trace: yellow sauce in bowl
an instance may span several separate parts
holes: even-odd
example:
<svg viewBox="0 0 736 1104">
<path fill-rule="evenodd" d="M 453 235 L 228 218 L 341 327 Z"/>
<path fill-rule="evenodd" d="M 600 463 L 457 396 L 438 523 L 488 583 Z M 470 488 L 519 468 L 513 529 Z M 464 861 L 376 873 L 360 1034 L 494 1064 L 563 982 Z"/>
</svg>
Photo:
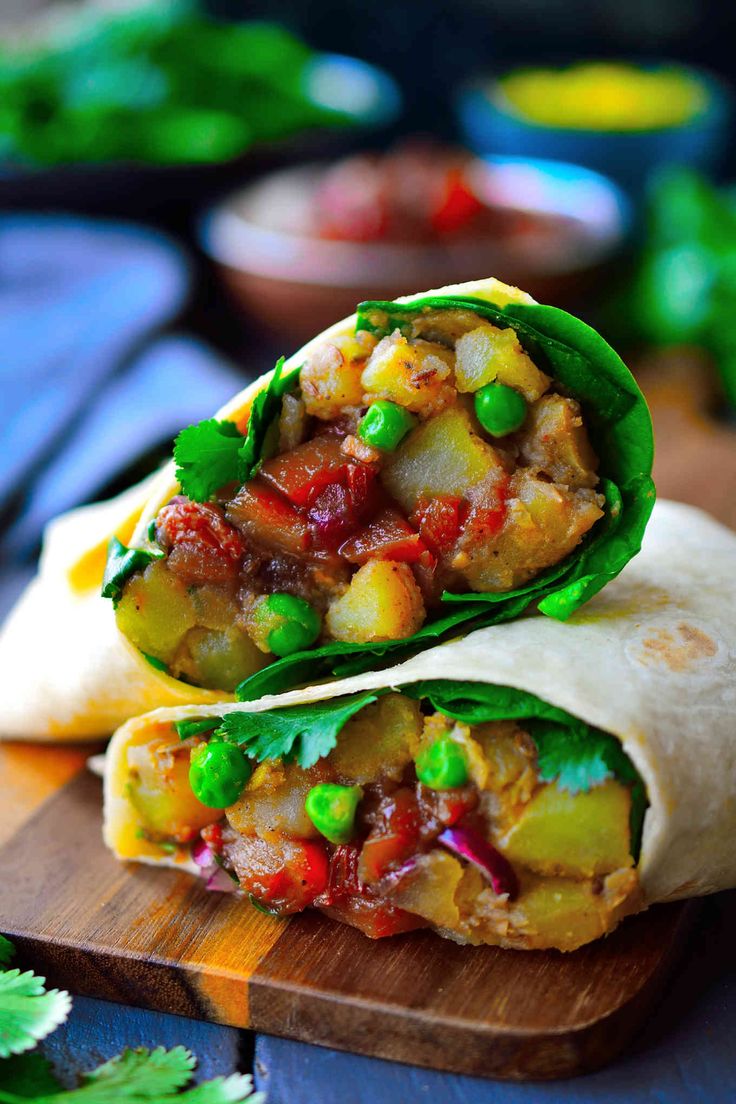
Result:
<svg viewBox="0 0 736 1104">
<path fill-rule="evenodd" d="M 531 69 L 512 72 L 498 82 L 495 100 L 499 108 L 528 122 L 547 127 L 605 131 L 643 131 L 682 126 L 703 112 L 710 102 L 709 92 L 697 75 L 675 66 L 647 69 L 624 63 L 612 62 L 585 62 L 562 69 Z"/>
</svg>

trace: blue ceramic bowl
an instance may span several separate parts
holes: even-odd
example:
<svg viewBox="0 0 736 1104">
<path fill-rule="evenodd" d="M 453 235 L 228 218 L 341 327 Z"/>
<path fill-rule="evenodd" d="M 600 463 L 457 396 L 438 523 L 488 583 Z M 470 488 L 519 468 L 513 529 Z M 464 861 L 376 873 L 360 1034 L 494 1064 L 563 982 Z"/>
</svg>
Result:
<svg viewBox="0 0 736 1104">
<path fill-rule="evenodd" d="M 491 81 L 476 81 L 459 88 L 455 98 L 455 109 L 465 141 L 477 152 L 483 154 L 559 160 L 583 165 L 613 178 L 631 191 L 640 192 L 654 172 L 667 165 L 682 164 L 705 171 L 716 170 L 728 144 L 733 102 L 730 89 L 711 74 L 700 70 L 688 69 L 706 88 L 710 97 L 707 107 L 690 121 L 682 125 L 641 131 L 611 131 L 544 126 L 503 111 L 493 100 Z"/>
</svg>

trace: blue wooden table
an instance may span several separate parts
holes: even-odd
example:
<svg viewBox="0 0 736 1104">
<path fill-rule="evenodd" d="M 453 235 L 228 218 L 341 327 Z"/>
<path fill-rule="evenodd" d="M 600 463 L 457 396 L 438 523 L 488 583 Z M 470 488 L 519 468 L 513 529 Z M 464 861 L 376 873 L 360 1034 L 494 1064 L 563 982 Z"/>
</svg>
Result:
<svg viewBox="0 0 736 1104">
<path fill-rule="evenodd" d="M 253 1071 L 257 1087 L 267 1092 L 269 1104 L 405 1104 L 428 1101 L 450 1104 L 581 1104 L 588 1101 L 625 1102 L 631 1104 L 732 1104 L 736 1099 L 736 891 L 706 901 L 680 965 L 672 975 L 658 1010 L 629 1052 L 610 1068 L 574 1081 L 526 1084 L 495 1082 L 417 1069 L 186 1019 L 78 997 L 70 1021 L 48 1039 L 43 1047 L 66 1084 L 72 1084 L 77 1072 L 93 1067 L 128 1046 L 187 1045 L 199 1058 L 198 1078 L 203 1079 L 236 1071 Z"/>
</svg>

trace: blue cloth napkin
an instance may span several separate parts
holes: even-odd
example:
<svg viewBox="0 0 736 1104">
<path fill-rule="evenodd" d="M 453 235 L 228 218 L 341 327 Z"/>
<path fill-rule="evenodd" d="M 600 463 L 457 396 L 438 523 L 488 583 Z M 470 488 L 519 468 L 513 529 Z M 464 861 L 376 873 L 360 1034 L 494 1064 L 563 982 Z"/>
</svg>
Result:
<svg viewBox="0 0 736 1104">
<path fill-rule="evenodd" d="M 167 443 L 185 425 L 207 416 L 243 385 L 239 373 L 191 336 L 162 334 L 184 307 L 192 279 L 185 255 L 162 235 L 135 226 L 42 215 L 0 217 L 0 440 L 0 512 L 14 506 L 13 519 L 0 538 L 0 553 L 8 571 L 36 550 L 45 523 L 56 514 L 94 498 L 138 458 Z"/>
</svg>

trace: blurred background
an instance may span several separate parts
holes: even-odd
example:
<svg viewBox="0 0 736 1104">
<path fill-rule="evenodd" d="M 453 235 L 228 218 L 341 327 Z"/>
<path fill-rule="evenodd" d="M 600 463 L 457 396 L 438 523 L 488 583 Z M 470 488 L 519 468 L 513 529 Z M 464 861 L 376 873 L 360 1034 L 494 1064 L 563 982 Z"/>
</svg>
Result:
<svg viewBox="0 0 736 1104">
<path fill-rule="evenodd" d="M 659 449 L 656 472 L 662 493 L 701 504 L 736 526 L 736 153 L 733 142 L 735 62 L 728 6 L 710 0 L 454 0 L 394 0 L 388 5 L 326 0 L 152 0 L 148 2 L 0 0 L 0 445 L 0 615 L 33 569 L 45 523 L 62 510 L 115 492 L 159 463 L 180 427 L 209 415 L 244 383 L 366 297 L 385 298 L 491 274 L 575 312 L 599 328 L 632 365 L 653 404 Z"/>
</svg>

